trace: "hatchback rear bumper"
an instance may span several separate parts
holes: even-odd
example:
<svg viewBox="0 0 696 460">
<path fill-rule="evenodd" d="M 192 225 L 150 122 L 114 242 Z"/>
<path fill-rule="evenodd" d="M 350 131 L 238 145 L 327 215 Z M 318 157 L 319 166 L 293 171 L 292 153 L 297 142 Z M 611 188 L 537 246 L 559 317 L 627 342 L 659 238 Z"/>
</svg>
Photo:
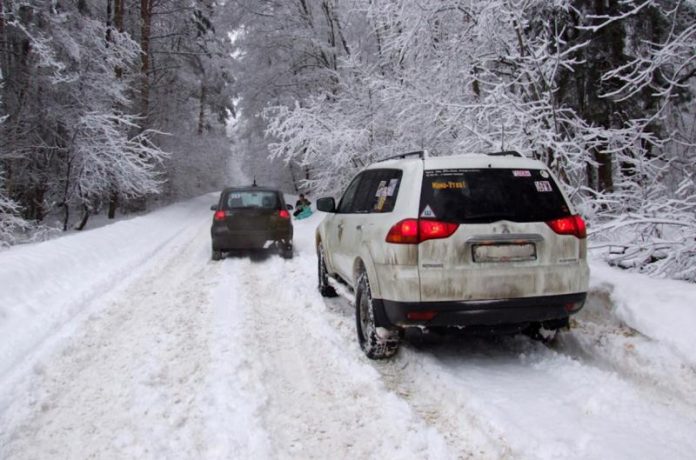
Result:
<svg viewBox="0 0 696 460">
<path fill-rule="evenodd" d="M 258 249 L 263 248 L 268 241 L 284 241 L 291 242 L 293 238 L 291 227 L 284 229 L 262 230 L 231 231 L 223 227 L 213 227 L 211 232 L 212 240 L 212 245 L 215 250 L 253 249 Z"/>
<path fill-rule="evenodd" d="M 581 309 L 586 299 L 587 294 L 583 292 L 564 295 L 545 296 L 510 299 L 469 301 L 421 302 L 400 302 L 373 298 L 376 326 L 389 328 L 422 326 L 429 327 L 440 327 L 486 325 L 498 325 L 548 321 L 567 318 Z M 421 318 L 434 314 L 431 320 L 425 320 Z"/>
</svg>

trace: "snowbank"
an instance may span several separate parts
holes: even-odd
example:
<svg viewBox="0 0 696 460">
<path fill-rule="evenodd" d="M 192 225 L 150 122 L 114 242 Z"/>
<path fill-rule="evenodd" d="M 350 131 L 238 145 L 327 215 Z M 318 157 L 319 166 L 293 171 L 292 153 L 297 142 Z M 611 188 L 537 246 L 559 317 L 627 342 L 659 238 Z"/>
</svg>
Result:
<svg viewBox="0 0 696 460">
<path fill-rule="evenodd" d="M 608 289 L 617 316 L 629 326 L 651 338 L 669 345 L 685 360 L 691 363 L 696 363 L 696 293 L 696 285 L 681 281 L 658 279 L 613 268 L 600 261 L 591 261 L 591 289 Z"/>
</svg>

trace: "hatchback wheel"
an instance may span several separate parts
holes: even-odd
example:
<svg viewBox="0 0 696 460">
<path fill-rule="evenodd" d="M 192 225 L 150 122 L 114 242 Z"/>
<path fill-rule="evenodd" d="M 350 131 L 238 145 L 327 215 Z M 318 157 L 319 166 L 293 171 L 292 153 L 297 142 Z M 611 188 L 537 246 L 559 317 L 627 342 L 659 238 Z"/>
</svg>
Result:
<svg viewBox="0 0 696 460">
<path fill-rule="evenodd" d="M 375 327 L 374 310 L 372 297 L 368 279 L 366 273 L 363 272 L 358 278 L 357 289 L 355 298 L 356 324 L 358 338 L 361 348 L 369 359 L 383 359 L 392 357 L 398 350 L 400 339 L 398 331 Z"/>
<path fill-rule="evenodd" d="M 222 251 L 218 250 L 213 250 L 212 253 L 212 260 L 217 261 L 222 259 Z"/>
<path fill-rule="evenodd" d="M 328 277 L 328 272 L 326 268 L 325 257 L 323 247 L 320 243 L 317 250 L 318 266 L 318 287 L 319 291 L 323 297 L 336 297 L 337 294 L 334 288 L 329 284 Z"/>
<path fill-rule="evenodd" d="M 293 244 L 291 243 L 286 243 L 282 242 L 280 243 L 279 244 L 281 257 L 285 259 L 292 259 L 293 257 Z"/>
</svg>

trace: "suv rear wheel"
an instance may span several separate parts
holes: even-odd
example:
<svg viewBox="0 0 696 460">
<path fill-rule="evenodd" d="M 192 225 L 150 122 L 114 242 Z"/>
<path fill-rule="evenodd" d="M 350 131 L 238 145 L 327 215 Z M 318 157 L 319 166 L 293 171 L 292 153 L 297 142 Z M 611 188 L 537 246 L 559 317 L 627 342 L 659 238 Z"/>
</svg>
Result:
<svg viewBox="0 0 696 460">
<path fill-rule="evenodd" d="M 377 328 L 375 324 L 373 302 L 367 274 L 364 272 L 359 275 L 355 299 L 356 323 L 357 333 L 359 342 L 362 349 L 368 358 L 373 359 L 383 359 L 392 357 L 398 350 L 400 339 L 398 331 L 381 328 Z"/>
</svg>

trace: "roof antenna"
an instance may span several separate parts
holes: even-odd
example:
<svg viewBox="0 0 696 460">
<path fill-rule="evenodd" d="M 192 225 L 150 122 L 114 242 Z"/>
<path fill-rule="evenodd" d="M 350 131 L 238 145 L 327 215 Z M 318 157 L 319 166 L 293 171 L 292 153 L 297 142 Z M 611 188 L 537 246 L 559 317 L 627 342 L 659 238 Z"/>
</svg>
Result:
<svg viewBox="0 0 696 460">
<path fill-rule="evenodd" d="M 255 187 L 257 186 L 256 179 L 254 175 L 253 183 L 252 186 Z"/>
</svg>

